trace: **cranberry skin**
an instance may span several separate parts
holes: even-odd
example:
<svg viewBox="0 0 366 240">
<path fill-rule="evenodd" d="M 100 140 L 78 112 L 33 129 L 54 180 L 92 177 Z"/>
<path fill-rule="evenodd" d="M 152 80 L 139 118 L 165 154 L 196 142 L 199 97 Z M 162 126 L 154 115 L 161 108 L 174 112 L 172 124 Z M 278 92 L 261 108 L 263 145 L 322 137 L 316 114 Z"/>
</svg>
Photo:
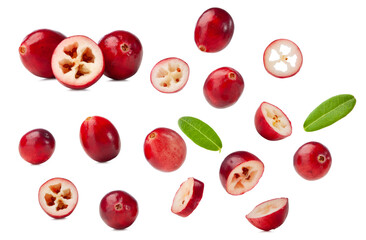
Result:
<svg viewBox="0 0 366 240">
<path fill-rule="evenodd" d="M 234 31 L 234 23 L 232 18 L 229 13 L 222 9 L 218 8 L 212 8 L 207 10 L 202 14 L 198 20 L 195 28 L 195 32 L 194 36 L 196 44 L 199 49 L 204 52 L 217 52 L 222 50 L 228 45 L 232 38 Z"/>
<path fill-rule="evenodd" d="M 55 78 L 51 67 L 51 60 L 53 52 L 56 47 L 60 42 L 67 37 L 56 31 L 51 30 L 47 29 L 41 29 L 33 32 L 26 36 L 19 48 L 19 52 L 21 60 L 24 66 L 32 73 L 37 76 L 45 78 Z"/>
<path fill-rule="evenodd" d="M 147 160 L 153 167 L 161 171 L 166 172 L 171 172 L 177 170 L 183 163 L 185 159 L 187 150 L 185 142 L 181 136 L 176 132 L 170 129 L 166 128 L 158 128 L 153 131 L 147 135 L 144 145 L 144 153 Z"/>
<path fill-rule="evenodd" d="M 206 99 L 213 107 L 220 108 L 225 108 L 230 106 L 237 102 L 242 93 L 244 89 L 244 82 L 242 77 L 239 72 L 232 68 L 228 67 L 223 67 L 218 69 L 217 69 L 210 74 L 206 80 L 203 89 L 204 95 Z"/>
<path fill-rule="evenodd" d="M 138 215 L 138 204 L 136 200 L 131 195 L 124 191 L 112 191 L 104 196 L 100 203 L 99 211 L 102 219 L 106 224 L 112 228 L 117 229 L 124 229 L 128 227 L 133 224 L 136 219 Z"/>
<path fill-rule="evenodd" d="M 85 151 L 90 157 L 96 161 L 101 162 L 105 162 L 113 159 L 119 154 L 120 150 L 120 138 L 117 130 L 112 123 L 108 120 L 102 117 L 98 116 L 94 116 L 92 117 L 88 117 L 82 124 L 80 130 L 80 137 L 81 143 Z"/>
<path fill-rule="evenodd" d="M 131 33 L 126 31 L 115 31 L 106 35 L 100 40 L 99 45 L 103 53 L 105 62 L 105 69 L 104 73 L 106 76 L 116 80 L 123 80 L 128 78 L 134 75 L 138 70 L 140 66 L 142 59 L 143 53 L 143 49 L 141 43 L 137 37 Z"/>
<path fill-rule="evenodd" d="M 52 155 L 55 149 L 55 140 L 52 134 L 48 131 L 44 129 L 34 129 L 25 134 L 21 139 L 19 145 L 19 152 L 22 158 L 28 162 L 32 164 L 40 164 L 48 160 Z"/>
<path fill-rule="evenodd" d="M 332 160 L 331 155 L 329 151 L 325 146 L 320 143 L 316 142 L 308 142 L 300 147 L 297 151 L 294 156 L 294 165 L 295 169 L 299 175 L 308 180 L 316 180 L 321 178 L 327 174 L 331 166 Z"/>
</svg>

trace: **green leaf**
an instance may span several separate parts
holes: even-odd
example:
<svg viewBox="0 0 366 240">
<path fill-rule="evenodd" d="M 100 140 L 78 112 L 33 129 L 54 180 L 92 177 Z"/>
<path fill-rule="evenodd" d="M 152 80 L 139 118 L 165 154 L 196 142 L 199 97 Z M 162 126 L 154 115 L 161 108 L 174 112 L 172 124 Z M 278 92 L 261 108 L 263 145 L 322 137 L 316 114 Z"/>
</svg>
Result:
<svg viewBox="0 0 366 240">
<path fill-rule="evenodd" d="M 222 152 L 221 151 L 222 145 L 222 143 L 219 137 L 213 129 L 208 125 L 202 121 L 196 118 L 185 116 L 187 117 L 182 117 L 178 120 L 178 124 L 183 133 L 187 135 L 193 142 L 202 147 L 209 150 Z"/>
<path fill-rule="evenodd" d="M 354 107 L 356 103 L 356 99 L 352 95 L 346 94 L 341 94 L 328 99 L 322 103 L 316 108 L 311 112 L 305 121 L 303 126 L 305 131 L 310 132 L 318 130 L 328 126 L 336 122 L 344 117 L 351 112 Z"/>
</svg>

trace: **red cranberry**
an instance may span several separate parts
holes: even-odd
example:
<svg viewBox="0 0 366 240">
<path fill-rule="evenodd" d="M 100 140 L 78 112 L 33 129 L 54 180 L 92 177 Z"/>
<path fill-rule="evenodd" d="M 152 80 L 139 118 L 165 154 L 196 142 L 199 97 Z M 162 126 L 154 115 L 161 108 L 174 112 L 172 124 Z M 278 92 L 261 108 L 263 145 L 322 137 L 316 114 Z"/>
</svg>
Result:
<svg viewBox="0 0 366 240">
<path fill-rule="evenodd" d="M 44 129 L 35 129 L 30 131 L 23 136 L 20 141 L 19 146 L 19 151 L 22 158 L 28 162 L 32 164 L 40 164 L 48 160 L 52 155 L 55 149 L 55 140 L 52 134 L 48 131 Z"/>
<path fill-rule="evenodd" d="M 158 128 L 153 131 L 147 135 L 144 145 L 144 153 L 146 158 L 151 165 L 155 168 L 161 171 L 168 172 L 174 171 L 178 169 L 183 163 L 185 159 L 187 150 L 185 142 L 181 136 L 176 132 L 170 129 L 166 128 Z"/>
<path fill-rule="evenodd" d="M 45 78 L 53 78 L 54 76 L 51 66 L 51 60 L 54 50 L 61 41 L 66 38 L 63 34 L 52 30 L 46 29 L 41 29 L 33 32 L 26 36 L 19 48 L 19 52 L 21 60 L 24 66 L 32 73 L 37 76 Z"/>
<path fill-rule="evenodd" d="M 123 80 L 128 78 L 134 75 L 138 70 L 142 61 L 143 51 L 141 43 L 137 37 L 131 33 L 126 31 L 115 31 L 106 35 L 100 40 L 99 45 L 103 53 L 104 57 L 105 65 L 105 69 L 104 73 L 106 76 L 116 80 Z"/>
<path fill-rule="evenodd" d="M 105 162 L 111 160 L 116 157 L 119 153 L 120 149 L 120 138 L 117 130 L 112 123 L 108 120 L 102 117 L 98 116 L 94 116 L 92 117 L 88 117 L 82 124 L 80 130 L 80 137 L 81 143 L 85 151 L 90 157 L 96 161 L 101 162 Z"/>
<path fill-rule="evenodd" d="M 212 8 L 205 11 L 200 17 L 197 22 L 195 29 L 195 41 L 197 46 L 201 51 L 206 52 L 216 52 L 220 51 L 226 47 L 229 43 L 233 35 L 234 29 L 234 23 L 229 13 L 222 9 L 218 8 Z"/>
<path fill-rule="evenodd" d="M 138 215 L 138 205 L 136 200 L 131 195 L 124 191 L 112 191 L 104 196 L 100 203 L 99 211 L 102 219 L 106 224 L 112 228 L 117 229 L 124 229 L 128 227 L 133 224 L 136 219 Z"/>
<path fill-rule="evenodd" d="M 213 106 L 217 108 L 225 108 L 230 106 L 237 102 L 242 93 L 244 89 L 244 82 L 242 77 L 239 72 L 232 68 L 226 67 L 221 68 L 217 69 L 210 74 L 206 80 L 203 89 L 206 100 Z"/>
<path fill-rule="evenodd" d="M 294 165 L 295 169 L 299 175 L 308 180 L 316 180 L 321 178 L 327 174 L 331 166 L 332 160 L 329 150 L 325 146 L 320 143 L 316 142 L 308 142 L 300 147 L 297 151 L 294 156 Z"/>
</svg>

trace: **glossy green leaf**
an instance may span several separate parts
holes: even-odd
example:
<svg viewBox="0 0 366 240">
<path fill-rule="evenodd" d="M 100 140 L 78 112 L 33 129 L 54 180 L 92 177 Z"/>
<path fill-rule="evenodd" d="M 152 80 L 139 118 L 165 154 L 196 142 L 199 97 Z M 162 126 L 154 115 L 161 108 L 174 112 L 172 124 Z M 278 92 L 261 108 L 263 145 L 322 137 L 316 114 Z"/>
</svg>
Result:
<svg viewBox="0 0 366 240">
<path fill-rule="evenodd" d="M 356 103 L 356 99 L 352 95 L 346 94 L 341 94 L 328 99 L 322 103 L 316 108 L 311 112 L 305 121 L 303 126 L 305 131 L 309 132 L 318 130 L 328 126 L 336 122 L 344 117 L 351 112 L 354 107 Z"/>
<path fill-rule="evenodd" d="M 183 117 L 178 120 L 178 124 L 180 128 L 193 142 L 202 147 L 209 150 L 216 151 L 221 151 L 222 145 L 222 143 L 219 137 L 215 131 L 208 125 L 202 121 L 196 118 L 186 116 L 188 117 Z"/>
</svg>

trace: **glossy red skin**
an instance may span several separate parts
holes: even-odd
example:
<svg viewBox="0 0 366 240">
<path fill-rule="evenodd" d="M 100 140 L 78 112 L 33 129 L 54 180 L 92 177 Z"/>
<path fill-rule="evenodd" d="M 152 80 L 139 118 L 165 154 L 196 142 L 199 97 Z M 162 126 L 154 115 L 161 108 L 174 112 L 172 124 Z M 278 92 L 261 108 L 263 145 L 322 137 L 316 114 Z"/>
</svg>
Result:
<svg viewBox="0 0 366 240">
<path fill-rule="evenodd" d="M 256 112 L 255 117 L 255 126 L 257 131 L 260 135 L 266 139 L 271 141 L 275 141 L 283 139 L 291 135 L 292 133 L 291 131 L 289 135 L 283 135 L 276 132 L 266 120 L 261 109 L 262 109 L 262 105 L 265 103 L 273 106 L 275 106 L 271 104 L 266 102 L 263 102 L 259 107 Z M 291 122 L 285 114 L 281 111 L 288 120 L 291 126 Z"/>
<path fill-rule="evenodd" d="M 297 71 L 292 74 L 285 76 L 279 76 L 274 74 L 267 69 L 266 64 L 265 54 L 268 49 L 271 48 L 272 44 L 276 43 L 276 42 L 285 40 L 294 43 L 294 45 L 296 45 L 301 57 L 302 60 L 303 58 L 302 53 L 300 49 L 295 43 L 290 40 L 286 39 L 277 39 L 269 44 L 265 50 L 263 56 L 263 60 L 264 66 L 267 72 L 271 75 L 278 78 L 286 78 L 291 77 L 297 74 L 300 70 L 302 66 L 303 61 L 301 61 L 301 63 Z"/>
<path fill-rule="evenodd" d="M 248 216 L 246 216 L 247 220 L 254 226 L 262 230 L 267 231 L 277 228 L 283 224 L 287 217 L 289 209 L 289 205 L 287 197 L 287 204 L 277 211 L 272 213 L 272 214 L 267 215 L 260 218 L 248 218 Z M 258 206 L 269 201 L 272 201 L 270 200 L 267 201 L 262 203 L 258 205 Z"/>
<path fill-rule="evenodd" d="M 99 211 L 102 219 L 106 224 L 112 228 L 117 229 L 124 229 L 128 227 L 133 224 L 136 219 L 138 215 L 138 204 L 136 200 L 131 195 L 124 191 L 112 191 L 104 196 L 100 203 Z"/>
<path fill-rule="evenodd" d="M 44 129 L 35 129 L 26 133 L 21 139 L 19 145 L 19 152 L 22 158 L 28 162 L 32 164 L 40 164 L 48 160 L 52 155 L 55 149 L 55 140 L 52 134 L 48 131 Z"/>
<path fill-rule="evenodd" d="M 123 80 L 128 78 L 134 75 L 138 70 L 140 66 L 142 59 L 143 53 L 143 49 L 141 43 L 137 37 L 131 33 L 126 31 L 115 31 L 106 35 L 100 40 L 99 45 L 103 53 L 104 57 L 105 65 L 105 69 L 104 74 L 109 77 L 115 80 Z M 125 43 L 128 47 L 128 51 L 123 51 L 121 46 L 124 46 Z"/>
<path fill-rule="evenodd" d="M 205 11 L 199 18 L 196 24 L 194 36 L 197 47 L 202 51 L 207 52 L 217 52 L 222 50 L 228 45 L 232 38 L 234 31 L 234 23 L 232 18 L 229 13 L 222 9 L 218 8 L 212 8 Z"/>
<path fill-rule="evenodd" d="M 41 207 L 45 212 L 45 213 L 51 217 L 56 219 L 60 219 L 64 218 L 68 216 L 73 212 L 77 205 L 78 201 L 78 192 L 76 186 L 70 181 L 64 178 L 57 178 L 59 177 L 50 179 L 46 182 L 40 187 L 38 195 L 39 195 L 43 187 L 47 186 L 51 180 L 53 180 L 52 181 L 56 179 L 60 181 L 61 182 L 66 182 L 71 183 L 75 187 L 77 195 L 76 196 L 76 203 L 74 207 L 75 208 L 69 209 L 69 212 L 68 212 L 63 215 L 61 215 L 57 216 L 50 213 L 45 209 Z"/>
<path fill-rule="evenodd" d="M 197 207 L 202 198 L 203 194 L 204 187 L 204 183 L 196 179 L 194 179 L 193 192 L 191 198 L 186 206 L 182 211 L 178 212 L 172 212 L 182 217 L 186 217 L 190 215 Z"/>
<path fill-rule="evenodd" d="M 186 155 L 187 148 L 185 142 L 181 136 L 176 132 L 170 129 L 166 128 L 157 128 L 147 135 L 144 144 L 144 153 L 147 160 L 153 167 L 161 171 L 165 172 L 169 172 L 177 170 L 184 162 Z"/>
<path fill-rule="evenodd" d="M 21 60 L 24 66 L 33 74 L 40 77 L 47 78 L 54 78 L 51 66 L 51 60 L 53 52 L 56 47 L 62 40 L 67 37 L 59 32 L 47 29 L 40 29 L 31 33 L 25 37 L 19 48 L 19 52 Z"/>
<path fill-rule="evenodd" d="M 294 160 L 293 163 L 296 171 L 299 175 L 308 180 L 316 180 L 321 178 L 325 176 L 328 172 L 331 166 L 332 160 L 331 155 L 329 151 L 325 146 L 320 143 L 316 142 L 308 142 L 300 147 L 296 152 L 294 156 Z M 322 162 L 318 161 L 318 156 L 323 155 L 325 160 Z"/>
<path fill-rule="evenodd" d="M 228 67 L 224 67 L 217 69 L 210 74 L 207 78 L 204 85 L 203 89 L 204 95 L 206 99 L 213 107 L 220 108 L 225 108 L 230 106 L 237 102 L 241 95 L 244 89 L 244 82 L 242 77 L 239 72 L 232 68 Z M 236 76 L 234 78 L 230 77 L 233 72 Z"/>
<path fill-rule="evenodd" d="M 119 154 L 120 150 L 120 138 L 117 130 L 112 123 L 108 120 L 102 117 L 98 116 L 94 116 L 86 119 L 82 124 L 80 130 L 80 137 L 81 143 L 85 151 L 90 157 L 96 161 L 101 162 L 105 162 L 113 159 Z"/>
<path fill-rule="evenodd" d="M 222 185 L 229 194 L 231 194 L 227 189 L 227 184 L 228 178 L 230 174 L 236 167 L 245 162 L 254 161 L 258 161 L 263 165 L 262 161 L 259 158 L 252 154 L 248 152 L 244 151 L 238 151 L 230 154 L 225 158 L 221 165 L 219 173 L 220 179 Z M 246 192 L 252 190 L 255 186 L 255 184 L 252 188 L 247 190 Z M 259 179 L 260 179 L 262 175 L 261 175 Z M 241 193 L 241 194 L 245 193 L 245 192 Z M 263 168 L 264 170 L 264 165 Z"/>
</svg>

